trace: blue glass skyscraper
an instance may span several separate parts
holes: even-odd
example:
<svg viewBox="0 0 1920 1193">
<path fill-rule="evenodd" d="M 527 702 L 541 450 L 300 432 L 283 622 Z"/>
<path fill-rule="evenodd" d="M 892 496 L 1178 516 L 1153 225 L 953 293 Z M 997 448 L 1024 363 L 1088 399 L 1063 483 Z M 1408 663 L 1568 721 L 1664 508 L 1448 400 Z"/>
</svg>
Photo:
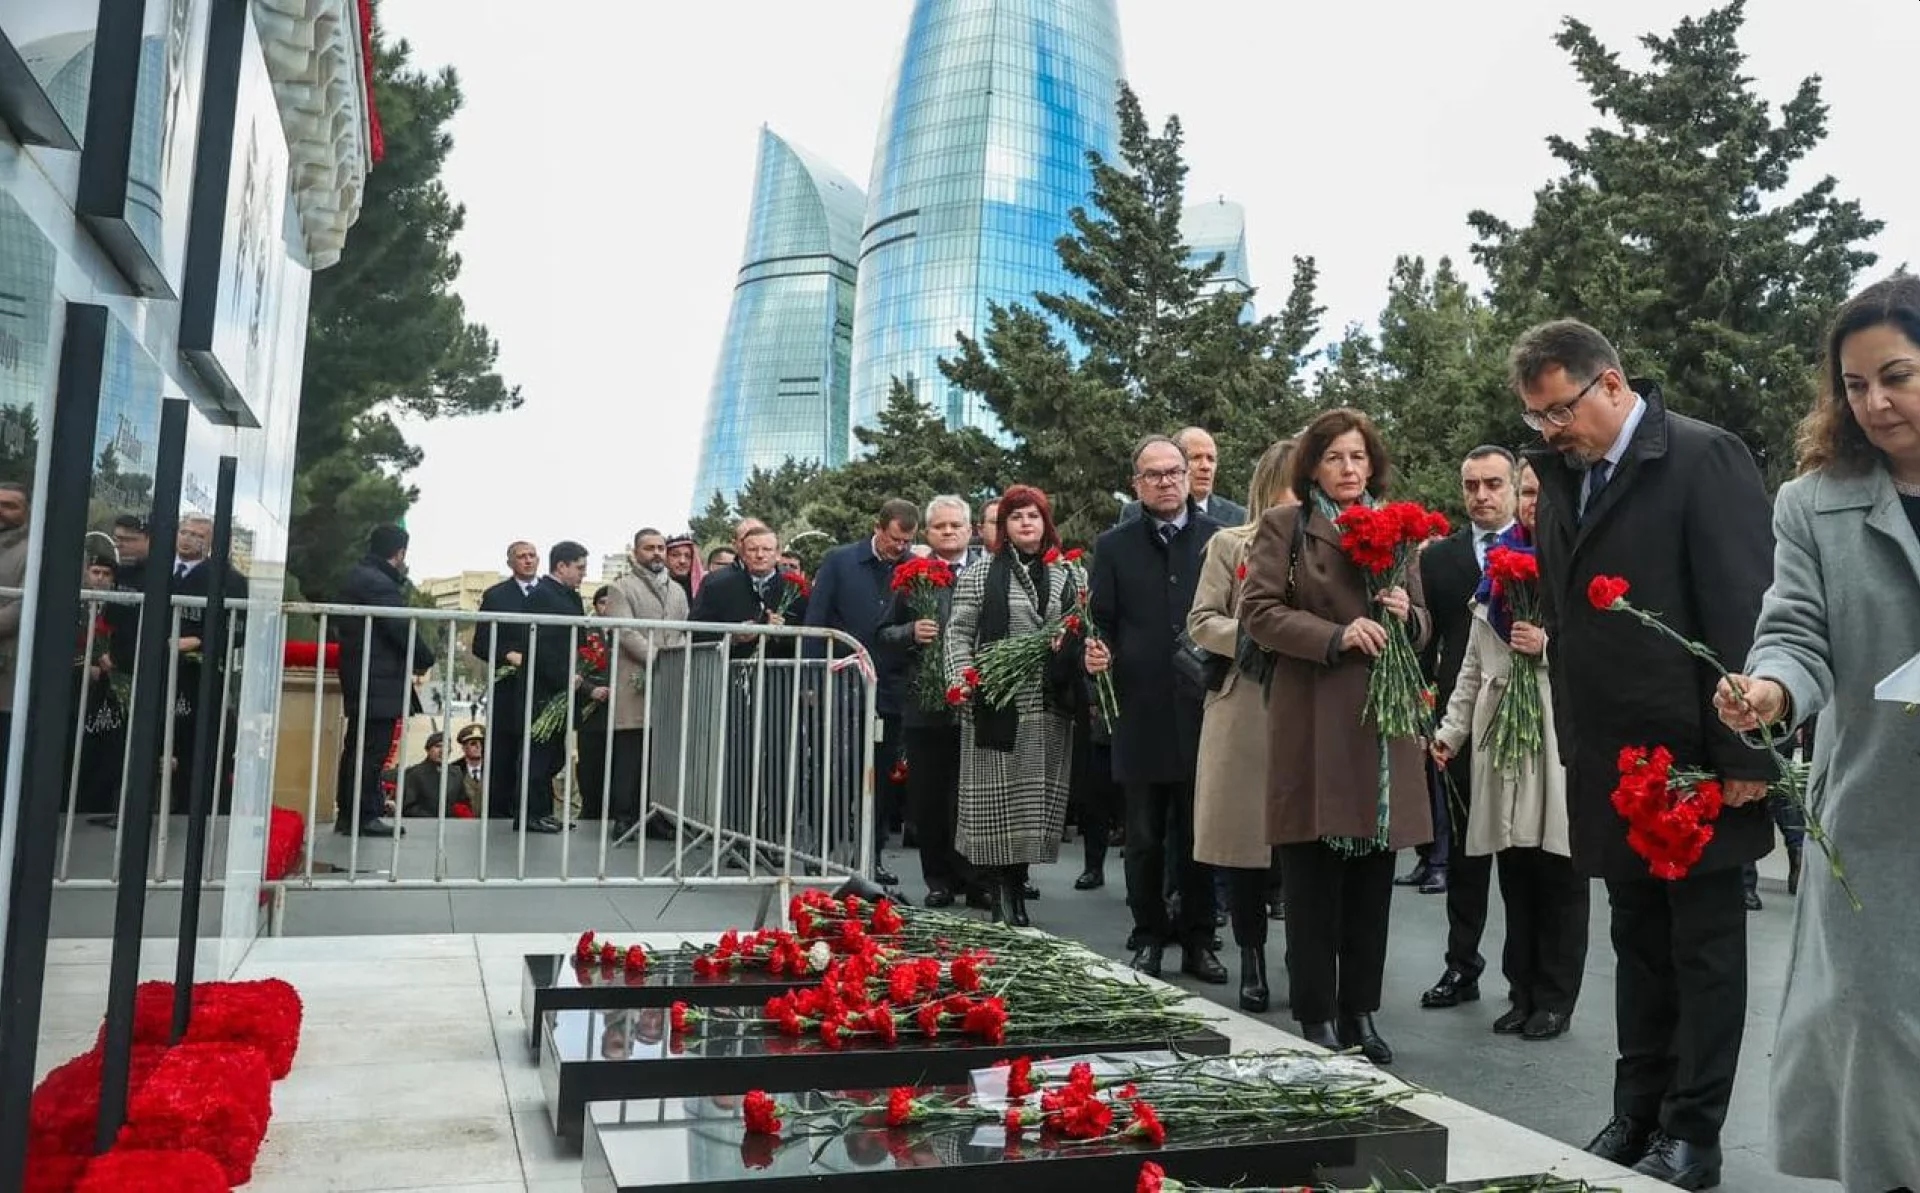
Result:
<svg viewBox="0 0 1920 1193">
<path fill-rule="evenodd" d="M 850 414 L 855 425 L 872 424 L 895 377 L 906 381 L 952 425 L 973 425 L 998 435 L 998 423 L 977 397 L 949 388 L 936 363 L 955 349 L 955 332 L 984 333 L 990 302 L 1031 304 L 1033 293 L 1070 288 L 1053 244 L 1071 229 L 1068 212 L 1090 199 L 1089 149 L 1112 158 L 1118 149 L 1115 108 L 1123 65 L 1115 0 L 916 0 L 897 78 L 880 128 L 860 246 Z"/>
<path fill-rule="evenodd" d="M 1216 200 L 1187 206 L 1182 212 L 1181 233 L 1189 248 L 1189 263 L 1194 267 L 1202 266 L 1218 255 L 1222 258 L 1221 268 L 1210 288 L 1214 291 L 1234 289 L 1251 294 L 1252 283 L 1246 240 L 1244 207 L 1221 197 Z M 1250 297 L 1242 311 L 1242 321 L 1251 321 L 1254 316 L 1253 302 Z"/>
<path fill-rule="evenodd" d="M 746 246 L 707 409 L 695 498 L 696 510 L 717 491 L 731 499 L 756 466 L 772 469 L 788 458 L 835 466 L 845 461 L 849 442 L 849 371 L 858 247 L 865 202 L 859 187 L 845 176 L 763 127 Z"/>
</svg>

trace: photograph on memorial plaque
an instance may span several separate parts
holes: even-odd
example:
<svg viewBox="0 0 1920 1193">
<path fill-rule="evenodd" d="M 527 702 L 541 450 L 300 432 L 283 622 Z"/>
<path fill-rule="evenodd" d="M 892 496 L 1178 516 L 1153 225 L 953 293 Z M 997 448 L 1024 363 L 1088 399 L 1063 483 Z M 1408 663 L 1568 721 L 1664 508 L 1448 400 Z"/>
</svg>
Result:
<svg viewBox="0 0 1920 1193">
<path fill-rule="evenodd" d="M 1446 1130 L 1398 1107 L 1412 1092 L 1358 1059 L 1286 1052 L 1194 1059 L 1162 1052 L 1072 1057 L 1037 1063 L 1024 1056 L 998 1067 L 975 1071 L 962 1083 L 775 1095 L 756 1089 L 742 1095 L 593 1106 L 583 1172 L 589 1187 L 628 1189 L 800 1188 L 969 1189 L 988 1181 L 1001 1190 L 1043 1189 L 1062 1179 L 1121 1189 L 1141 1171 L 1141 1159 L 1154 1156 L 1210 1181 L 1364 1179 L 1376 1174 L 1403 1173 L 1431 1182 L 1444 1178 Z"/>
<path fill-rule="evenodd" d="M 0 75 L 0 94 L 9 109 L 0 115 L 29 141 L 74 150 L 83 144 L 99 0 L 0 0 Z"/>
<path fill-rule="evenodd" d="M 180 346 L 195 370 L 220 397 L 221 410 L 206 412 L 217 422 L 254 427 L 275 385 L 280 308 L 290 263 L 286 239 L 289 150 L 267 66 L 250 7 L 244 10 L 246 34 L 241 41 L 230 158 L 223 207 L 193 214 L 196 247 L 200 236 L 218 236 L 219 264 L 211 292 L 184 294 Z"/>
</svg>

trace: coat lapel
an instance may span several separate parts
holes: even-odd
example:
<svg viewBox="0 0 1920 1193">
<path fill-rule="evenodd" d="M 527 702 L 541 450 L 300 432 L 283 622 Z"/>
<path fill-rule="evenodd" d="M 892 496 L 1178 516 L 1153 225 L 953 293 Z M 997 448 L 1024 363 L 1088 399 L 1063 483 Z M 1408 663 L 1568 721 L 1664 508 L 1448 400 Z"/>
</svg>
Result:
<svg viewBox="0 0 1920 1193">
<path fill-rule="evenodd" d="M 1618 468 L 1579 520 L 1571 554 L 1577 557 L 1596 528 L 1604 522 L 1632 485 L 1646 462 L 1664 457 L 1668 448 L 1668 425 L 1667 414 L 1656 392 L 1649 390 L 1643 397 L 1646 408 Z M 1577 489 L 1585 480 L 1585 473 L 1574 473 L 1575 491 L 1573 510 L 1578 510 Z"/>
<path fill-rule="evenodd" d="M 1872 506 L 1865 520 L 1868 527 L 1889 539 L 1903 555 L 1915 584 L 1920 584 L 1920 542 L 1888 475 L 1883 468 L 1875 468 L 1870 474 L 1851 483 L 1848 488 L 1857 487 L 1862 503 Z"/>
</svg>

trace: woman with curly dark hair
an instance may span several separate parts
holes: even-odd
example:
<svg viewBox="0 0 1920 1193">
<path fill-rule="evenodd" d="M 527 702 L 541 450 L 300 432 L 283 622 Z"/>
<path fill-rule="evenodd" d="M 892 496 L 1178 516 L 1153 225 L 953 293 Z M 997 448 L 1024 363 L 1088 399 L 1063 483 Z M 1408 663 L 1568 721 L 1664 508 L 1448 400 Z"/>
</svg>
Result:
<svg viewBox="0 0 1920 1193">
<path fill-rule="evenodd" d="M 1055 641 L 1051 663 L 1027 680 L 1010 703 L 997 709 L 978 691 L 964 704 L 956 850 L 980 872 L 995 900 L 996 918 L 1022 927 L 1028 923 L 1024 892 L 1028 865 L 1057 860 L 1070 788 L 1073 702 L 1079 681 L 1079 638 L 1069 634 Z M 947 683 L 964 691 L 983 649 L 996 642 L 1041 630 L 1051 619 L 1072 608 L 1077 596 L 1069 569 L 1047 562 L 1049 551 L 1060 548 L 1048 498 L 1032 486 L 1014 485 L 998 499 L 996 551 L 989 563 L 966 568 L 956 585 L 946 639 Z"/>
<path fill-rule="evenodd" d="M 1781 489 L 1774 504 L 1775 576 L 1763 604 L 1745 674 L 1722 682 L 1714 700 L 1722 720 L 1736 731 L 1772 725 L 1778 737 L 1821 716 L 1809 787 L 1816 814 L 1844 856 L 1846 878 L 1864 906 L 1855 912 L 1831 870 L 1809 865 L 1803 879 L 1771 1070 L 1775 1162 L 1785 1174 L 1839 1181 L 1851 1193 L 1920 1186 L 1920 1140 L 1909 1100 L 1920 1061 L 1920 929 L 1911 910 L 1920 893 L 1912 861 L 1914 766 L 1920 759 L 1920 716 L 1897 700 L 1875 699 L 1877 683 L 1920 653 L 1920 279 L 1900 274 L 1867 288 L 1840 309 L 1828 339 L 1822 391 L 1800 431 L 1800 475 Z"/>
</svg>

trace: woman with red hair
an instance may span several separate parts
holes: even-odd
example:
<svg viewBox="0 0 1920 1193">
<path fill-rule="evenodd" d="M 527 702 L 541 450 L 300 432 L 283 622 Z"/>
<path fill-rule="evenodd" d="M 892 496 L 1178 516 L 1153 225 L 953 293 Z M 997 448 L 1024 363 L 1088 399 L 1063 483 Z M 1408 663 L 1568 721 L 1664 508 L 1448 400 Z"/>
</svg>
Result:
<svg viewBox="0 0 1920 1193">
<path fill-rule="evenodd" d="M 1032 486 L 1014 485 L 999 498 L 995 521 L 997 548 L 989 563 L 964 570 L 955 589 L 946 639 L 946 671 L 952 698 L 961 701 L 962 743 L 956 848 L 978 871 L 994 898 L 996 920 L 1027 926 L 1024 890 L 1028 865 L 1057 860 L 1069 793 L 1073 704 L 1078 688 L 1080 639 L 1070 634 L 1055 638 L 1050 664 L 1028 679 L 1004 707 L 995 707 L 968 682 L 981 652 L 992 643 L 1039 631 L 1073 607 L 1078 596 L 1069 569 L 1047 563 L 1047 553 L 1061 546 L 1047 497 Z"/>
</svg>

